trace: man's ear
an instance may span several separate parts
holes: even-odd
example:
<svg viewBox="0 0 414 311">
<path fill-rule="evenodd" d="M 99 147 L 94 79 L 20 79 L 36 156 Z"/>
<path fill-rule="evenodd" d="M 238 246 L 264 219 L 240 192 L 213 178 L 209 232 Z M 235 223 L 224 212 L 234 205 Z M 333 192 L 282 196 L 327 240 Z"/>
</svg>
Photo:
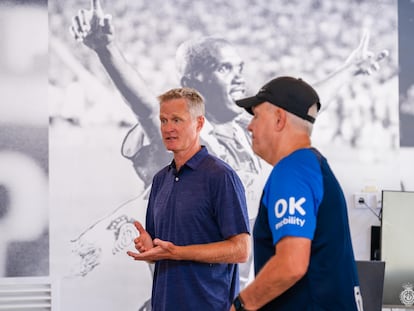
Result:
<svg viewBox="0 0 414 311">
<path fill-rule="evenodd" d="M 285 127 L 287 118 L 286 110 L 285 112 L 283 109 L 276 107 L 275 111 L 274 109 L 275 126 L 276 130 L 280 131 L 281 130 Z"/>
<path fill-rule="evenodd" d="M 201 131 L 202 127 L 203 128 L 205 121 L 205 120 L 204 116 L 198 116 L 197 119 L 197 127 L 198 131 Z"/>
</svg>

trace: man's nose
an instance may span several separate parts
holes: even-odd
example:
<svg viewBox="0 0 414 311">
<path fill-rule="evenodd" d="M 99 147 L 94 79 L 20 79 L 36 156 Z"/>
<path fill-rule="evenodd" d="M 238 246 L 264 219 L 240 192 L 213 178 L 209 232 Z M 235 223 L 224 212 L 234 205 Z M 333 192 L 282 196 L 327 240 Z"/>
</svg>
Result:
<svg viewBox="0 0 414 311">
<path fill-rule="evenodd" d="M 169 121 L 165 122 L 162 126 L 162 130 L 168 132 L 174 130 L 174 126 L 172 122 L 167 122 Z"/>
<path fill-rule="evenodd" d="M 247 130 L 251 132 L 252 130 L 252 124 L 253 120 L 251 120 L 248 125 L 247 128 Z"/>
</svg>

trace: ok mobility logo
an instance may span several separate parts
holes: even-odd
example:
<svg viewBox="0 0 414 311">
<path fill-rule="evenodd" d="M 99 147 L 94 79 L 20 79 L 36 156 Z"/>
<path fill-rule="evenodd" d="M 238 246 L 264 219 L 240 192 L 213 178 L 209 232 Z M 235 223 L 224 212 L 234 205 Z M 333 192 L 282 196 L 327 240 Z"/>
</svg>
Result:
<svg viewBox="0 0 414 311">
<path fill-rule="evenodd" d="M 296 225 L 302 227 L 304 226 L 306 220 L 299 216 L 294 216 L 297 215 L 305 216 L 306 214 L 305 210 L 301 206 L 305 203 L 306 199 L 303 197 L 297 200 L 293 197 L 290 197 L 288 202 L 286 199 L 279 199 L 275 204 L 274 209 L 275 215 L 277 219 L 281 219 L 275 226 L 276 230 L 280 229 L 283 226 L 289 224 Z"/>
</svg>

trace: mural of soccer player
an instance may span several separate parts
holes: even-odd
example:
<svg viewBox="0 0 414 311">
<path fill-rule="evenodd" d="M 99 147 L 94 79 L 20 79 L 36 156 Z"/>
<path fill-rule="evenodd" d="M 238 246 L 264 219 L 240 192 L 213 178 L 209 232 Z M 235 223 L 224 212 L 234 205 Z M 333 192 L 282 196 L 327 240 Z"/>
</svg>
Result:
<svg viewBox="0 0 414 311">
<path fill-rule="evenodd" d="M 73 37 L 95 52 L 103 66 L 135 115 L 138 122 L 128 133 L 122 144 L 122 155 L 131 161 L 136 172 L 145 185 L 145 190 L 137 199 L 117 208 L 112 214 L 98 221 L 73 240 L 75 249 L 83 261 L 80 266 L 80 275 L 86 275 L 104 260 L 102 254 L 102 233 L 110 234 L 113 241 L 113 254 L 123 250 L 129 245 L 136 233 L 132 225 L 133 220 L 145 216 L 144 206 L 153 175 L 160 166 L 168 164 L 172 158 L 170 154 L 164 151 L 158 126 L 156 96 L 138 71 L 127 62 L 115 39 L 115 28 L 110 16 L 104 13 L 99 1 L 92 0 L 91 9 L 82 9 L 73 19 L 71 29 Z M 246 129 L 250 118 L 234 104 L 234 100 L 243 97 L 246 93 L 246 83 L 243 76 L 244 62 L 231 43 L 222 38 L 211 35 L 197 39 L 184 42 L 176 50 L 176 61 L 181 85 L 198 89 L 205 99 L 206 107 L 206 125 L 201 136 L 203 143 L 215 154 L 231 165 L 239 175 L 245 185 L 250 218 L 254 219 L 261 192 L 262 185 L 258 180 L 266 178 L 269 167 L 253 154 L 250 147 L 250 137 Z M 344 83 L 357 74 L 368 74 L 379 68 L 378 62 L 388 53 L 382 52 L 376 56 L 368 50 L 369 33 L 365 32 L 362 37 L 360 43 L 339 68 L 321 81 L 314 84 L 321 96 L 321 100 L 325 108 L 330 99 Z M 251 262 L 241 269 L 242 286 L 248 282 L 252 275 Z"/>
</svg>

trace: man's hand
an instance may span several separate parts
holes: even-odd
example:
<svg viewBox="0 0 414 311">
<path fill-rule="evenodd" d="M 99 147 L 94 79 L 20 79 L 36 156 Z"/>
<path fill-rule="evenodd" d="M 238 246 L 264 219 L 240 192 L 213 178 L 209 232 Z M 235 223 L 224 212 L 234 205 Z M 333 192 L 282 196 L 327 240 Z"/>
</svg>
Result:
<svg viewBox="0 0 414 311">
<path fill-rule="evenodd" d="M 175 251 L 176 247 L 173 243 L 165 241 L 158 239 L 154 239 L 153 244 L 154 242 L 154 247 L 143 252 L 137 253 L 132 252 L 128 250 L 127 254 L 136 260 L 154 262 L 159 260 L 168 259 L 173 259 L 177 260 L 179 259 L 176 255 Z"/>
<path fill-rule="evenodd" d="M 346 64 L 356 66 L 356 70 L 354 71 L 354 75 L 363 74 L 369 75 L 376 71 L 380 69 L 379 63 L 383 60 L 388 57 L 389 53 L 388 50 L 382 50 L 380 53 L 376 54 L 368 49 L 369 42 L 370 36 L 369 30 L 365 29 L 363 33 L 362 37 L 358 46 L 350 55 L 346 60 Z"/>
<path fill-rule="evenodd" d="M 74 16 L 72 20 L 72 24 L 70 30 L 75 40 L 82 42 L 91 49 L 96 51 L 106 47 L 114 41 L 114 29 L 111 15 L 104 14 L 99 0 L 91 0 L 91 9 L 89 10 L 81 9 L 78 15 Z"/>
<path fill-rule="evenodd" d="M 135 248 L 141 253 L 143 253 L 153 248 L 154 246 L 151 235 L 144 229 L 140 222 L 136 221 L 135 220 L 134 224 L 139 233 L 138 237 L 134 239 Z"/>
</svg>

